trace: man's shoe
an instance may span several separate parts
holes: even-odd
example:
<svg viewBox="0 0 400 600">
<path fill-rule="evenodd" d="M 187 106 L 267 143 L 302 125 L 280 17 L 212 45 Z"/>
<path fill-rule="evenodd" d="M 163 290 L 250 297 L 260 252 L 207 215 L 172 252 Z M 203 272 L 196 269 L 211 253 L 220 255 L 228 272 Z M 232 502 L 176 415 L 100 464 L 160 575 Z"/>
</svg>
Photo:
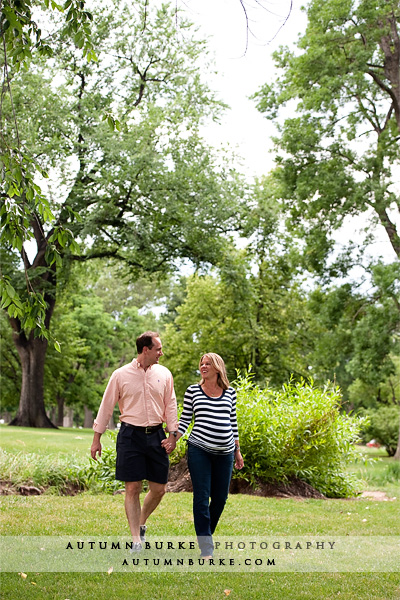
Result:
<svg viewBox="0 0 400 600">
<path fill-rule="evenodd" d="M 132 545 L 131 549 L 130 547 L 130 552 L 131 554 L 135 553 L 139 553 L 143 551 L 142 543 L 138 542 L 134 542 Z"/>
<path fill-rule="evenodd" d="M 145 542 L 145 536 L 147 528 L 147 526 L 146 525 L 142 525 L 141 527 L 140 525 L 140 538 L 142 543 L 144 544 Z"/>
</svg>

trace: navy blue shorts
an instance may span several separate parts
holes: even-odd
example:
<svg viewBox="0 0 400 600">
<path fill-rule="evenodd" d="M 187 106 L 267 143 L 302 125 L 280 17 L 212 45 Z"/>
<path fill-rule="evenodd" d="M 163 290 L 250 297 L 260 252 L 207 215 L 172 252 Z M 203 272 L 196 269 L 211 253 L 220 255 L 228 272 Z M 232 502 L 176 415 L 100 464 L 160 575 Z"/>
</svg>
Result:
<svg viewBox="0 0 400 600">
<path fill-rule="evenodd" d="M 168 480 L 169 464 L 169 459 L 165 450 L 161 445 L 161 441 L 166 438 L 163 428 L 147 435 L 144 430 L 128 427 L 123 421 L 117 437 L 116 450 L 117 450 L 116 469 L 115 479 L 127 482 L 146 480 L 162 484 L 166 484 Z"/>
</svg>

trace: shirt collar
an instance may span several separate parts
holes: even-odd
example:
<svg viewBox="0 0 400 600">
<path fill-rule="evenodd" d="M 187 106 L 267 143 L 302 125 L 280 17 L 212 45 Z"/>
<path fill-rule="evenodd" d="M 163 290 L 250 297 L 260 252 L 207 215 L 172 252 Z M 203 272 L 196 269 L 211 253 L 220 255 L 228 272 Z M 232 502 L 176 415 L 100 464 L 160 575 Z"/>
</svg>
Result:
<svg viewBox="0 0 400 600">
<path fill-rule="evenodd" d="M 138 358 L 134 358 L 132 362 L 133 366 L 138 369 L 143 369 L 143 367 L 141 363 L 136 359 Z M 154 365 L 149 365 L 150 366 L 147 369 L 147 370 L 152 368 L 151 367 Z"/>
</svg>

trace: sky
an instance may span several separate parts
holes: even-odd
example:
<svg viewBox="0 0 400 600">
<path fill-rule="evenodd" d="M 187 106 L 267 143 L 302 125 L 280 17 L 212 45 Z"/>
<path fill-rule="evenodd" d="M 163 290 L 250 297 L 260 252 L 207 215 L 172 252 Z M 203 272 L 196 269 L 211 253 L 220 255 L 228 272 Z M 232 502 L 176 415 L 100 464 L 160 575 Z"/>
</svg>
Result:
<svg viewBox="0 0 400 600">
<path fill-rule="evenodd" d="M 272 146 L 271 137 L 275 131 L 274 126 L 256 108 L 255 101 L 248 98 L 264 84 L 273 81 L 275 72 L 271 54 L 281 46 L 295 44 L 300 32 L 304 32 L 306 24 L 305 14 L 300 11 L 301 2 L 293 0 L 293 6 L 290 12 L 290 0 L 242 0 L 247 10 L 248 28 L 245 13 L 239 0 L 181 0 L 179 6 L 209 40 L 209 47 L 215 55 L 215 61 L 218 74 L 209 84 L 231 108 L 226 113 L 220 126 L 208 126 L 205 134 L 208 141 L 216 145 L 228 145 L 237 151 L 243 158 L 243 165 L 249 176 L 267 174 L 273 165 Z"/>
</svg>

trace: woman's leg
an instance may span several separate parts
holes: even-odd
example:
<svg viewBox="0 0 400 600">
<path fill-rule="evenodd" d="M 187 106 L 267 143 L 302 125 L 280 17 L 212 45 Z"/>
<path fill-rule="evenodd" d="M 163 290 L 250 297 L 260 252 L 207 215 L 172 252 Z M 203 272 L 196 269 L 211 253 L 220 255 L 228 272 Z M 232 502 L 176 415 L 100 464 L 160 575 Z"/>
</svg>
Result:
<svg viewBox="0 0 400 600">
<path fill-rule="evenodd" d="M 211 534 L 213 534 L 215 530 L 225 505 L 228 496 L 234 461 L 234 452 L 224 455 L 214 455 L 212 463 L 211 486 L 211 500 L 209 509 L 210 519 L 210 526 Z"/>
<path fill-rule="evenodd" d="M 202 556 L 212 555 L 213 551 L 213 545 L 211 533 L 210 518 L 209 502 L 211 490 L 211 460 L 212 456 L 207 452 L 191 444 L 188 444 L 188 465 L 193 487 L 193 512 L 195 529 Z"/>
</svg>

